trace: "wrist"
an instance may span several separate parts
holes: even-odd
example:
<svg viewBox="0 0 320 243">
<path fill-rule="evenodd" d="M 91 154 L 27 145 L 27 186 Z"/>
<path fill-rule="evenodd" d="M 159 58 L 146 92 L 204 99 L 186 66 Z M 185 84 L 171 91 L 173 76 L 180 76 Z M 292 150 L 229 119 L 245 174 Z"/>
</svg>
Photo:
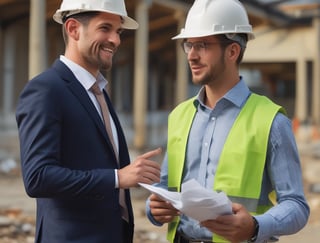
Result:
<svg viewBox="0 0 320 243">
<path fill-rule="evenodd" d="M 252 217 L 254 224 L 254 233 L 252 237 L 247 241 L 248 243 L 252 242 L 256 242 L 259 230 L 259 224 L 255 217 Z"/>
</svg>

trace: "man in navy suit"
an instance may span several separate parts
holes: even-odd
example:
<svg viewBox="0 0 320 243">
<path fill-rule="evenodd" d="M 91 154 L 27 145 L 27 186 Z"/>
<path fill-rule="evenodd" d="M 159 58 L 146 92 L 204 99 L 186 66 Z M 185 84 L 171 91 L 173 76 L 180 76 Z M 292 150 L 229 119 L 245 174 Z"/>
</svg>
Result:
<svg viewBox="0 0 320 243">
<path fill-rule="evenodd" d="M 151 184 L 159 181 L 160 166 L 150 158 L 162 152 L 159 148 L 139 156 L 131 164 L 126 142 L 120 123 L 104 88 L 107 83 L 99 70 L 109 70 L 112 65 L 112 58 L 120 43 L 120 35 L 123 29 L 136 29 L 138 25 L 136 21 L 127 16 L 124 0 L 64 0 L 54 16 L 54 20 L 63 25 L 63 34 L 66 45 L 65 54 L 55 61 L 52 67 L 31 80 L 25 87 L 20 96 L 16 113 L 20 141 L 22 174 L 26 191 L 29 196 L 36 198 L 37 204 L 36 242 L 49 243 L 65 243 L 69 242 L 86 243 L 131 243 L 133 239 L 133 216 L 129 188 L 137 186 L 139 182 Z M 112 141 L 105 128 L 99 103 L 90 89 L 96 82 L 103 94 L 109 108 L 110 120 L 115 147 L 112 146 Z M 125 192 L 125 206 L 128 216 L 123 218 L 119 197 L 120 191 Z"/>
</svg>

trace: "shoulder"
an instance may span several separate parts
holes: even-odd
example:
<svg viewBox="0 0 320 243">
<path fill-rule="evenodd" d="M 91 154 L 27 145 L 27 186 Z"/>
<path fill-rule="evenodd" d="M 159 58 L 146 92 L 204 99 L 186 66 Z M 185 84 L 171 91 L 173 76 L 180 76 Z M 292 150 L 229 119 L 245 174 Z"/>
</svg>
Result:
<svg viewBox="0 0 320 243">
<path fill-rule="evenodd" d="M 275 117 L 272 124 L 272 129 L 279 132 L 279 133 L 283 133 L 284 131 L 289 130 L 290 132 L 294 132 L 292 130 L 292 123 L 290 118 L 289 118 L 284 114 L 280 112 L 278 112 Z"/>
<path fill-rule="evenodd" d="M 285 115 L 282 113 L 278 112 L 275 117 L 272 123 L 270 135 L 270 140 L 269 140 L 272 145 L 273 148 L 283 145 L 285 146 L 289 146 L 289 144 L 294 144 L 295 142 L 295 137 L 293 132 L 292 123 L 290 119 Z"/>
<path fill-rule="evenodd" d="M 191 109 L 195 107 L 194 104 L 194 103 L 196 99 L 196 97 L 193 97 L 189 99 L 185 101 L 184 101 L 175 107 L 170 114 L 170 115 L 174 114 L 173 115 L 177 113 L 185 112 L 187 109 Z"/>
<path fill-rule="evenodd" d="M 247 103 L 250 103 L 251 105 L 252 106 L 259 109 L 271 109 L 275 110 L 284 114 L 286 114 L 286 112 L 284 108 L 277 104 L 267 97 L 262 95 L 257 95 L 259 94 L 252 93 L 249 97 Z"/>
<path fill-rule="evenodd" d="M 57 59 L 52 66 L 41 73 L 32 78 L 26 85 L 24 89 L 31 90 L 40 91 L 44 92 L 51 93 L 55 91 L 55 89 L 58 89 L 64 86 L 64 76 L 72 75 L 71 71 L 65 66 L 62 62 Z M 60 71 L 65 70 L 62 72 Z M 69 70 L 69 74 L 68 71 Z"/>
<path fill-rule="evenodd" d="M 61 101 L 61 97 L 62 97 L 65 91 L 66 83 L 54 67 L 55 64 L 49 68 L 41 73 L 32 78 L 31 80 L 26 83 L 19 96 L 18 107 L 27 107 L 25 106 L 32 107 L 37 106 L 38 108 L 42 106 L 46 106 L 49 104 L 57 105 Z M 61 65 L 65 65 L 62 63 L 61 61 Z"/>
</svg>

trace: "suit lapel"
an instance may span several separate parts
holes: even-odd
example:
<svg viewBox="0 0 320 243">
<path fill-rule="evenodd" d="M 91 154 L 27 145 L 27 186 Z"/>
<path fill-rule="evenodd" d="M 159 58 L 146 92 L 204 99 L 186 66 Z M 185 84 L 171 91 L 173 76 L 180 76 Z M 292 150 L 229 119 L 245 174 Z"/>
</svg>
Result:
<svg viewBox="0 0 320 243">
<path fill-rule="evenodd" d="M 53 68 L 54 68 L 58 70 L 58 74 L 62 77 L 62 79 L 66 81 L 67 85 L 67 86 L 73 94 L 79 101 L 79 102 L 84 108 L 88 113 L 97 127 L 98 129 L 102 134 L 111 150 L 113 151 L 113 148 L 110 140 L 108 136 L 104 125 L 95 107 L 87 93 L 87 92 L 84 88 L 76 78 L 71 71 L 65 64 L 58 60 L 54 63 Z M 114 153 L 115 162 L 116 161 L 116 157 Z M 109 103 L 108 106 L 110 107 Z"/>
<path fill-rule="evenodd" d="M 110 114 L 115 124 L 117 131 L 119 147 L 119 158 L 120 168 L 121 168 L 129 164 L 130 162 L 130 158 L 128 152 L 126 141 L 120 122 L 116 113 L 113 107 L 109 98 L 108 94 L 104 91 L 104 95 L 110 112 Z"/>
</svg>

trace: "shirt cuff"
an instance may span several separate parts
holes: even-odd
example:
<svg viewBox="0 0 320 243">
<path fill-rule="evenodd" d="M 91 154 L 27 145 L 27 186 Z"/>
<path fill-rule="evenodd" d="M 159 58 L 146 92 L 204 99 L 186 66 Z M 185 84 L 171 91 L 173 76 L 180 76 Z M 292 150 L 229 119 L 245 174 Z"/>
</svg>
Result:
<svg viewBox="0 0 320 243">
<path fill-rule="evenodd" d="M 275 231 L 273 228 L 274 224 L 273 223 L 274 220 L 272 216 L 267 214 L 262 214 L 264 215 L 256 215 L 255 217 L 259 224 L 259 229 L 257 237 L 256 242 L 266 242 L 267 239 L 269 243 L 270 242 L 274 242 L 277 241 L 278 237 L 274 236 L 272 236 L 272 232 L 276 232 Z"/>
<path fill-rule="evenodd" d="M 119 183 L 118 178 L 117 169 L 115 169 L 115 188 L 119 188 Z"/>
</svg>

